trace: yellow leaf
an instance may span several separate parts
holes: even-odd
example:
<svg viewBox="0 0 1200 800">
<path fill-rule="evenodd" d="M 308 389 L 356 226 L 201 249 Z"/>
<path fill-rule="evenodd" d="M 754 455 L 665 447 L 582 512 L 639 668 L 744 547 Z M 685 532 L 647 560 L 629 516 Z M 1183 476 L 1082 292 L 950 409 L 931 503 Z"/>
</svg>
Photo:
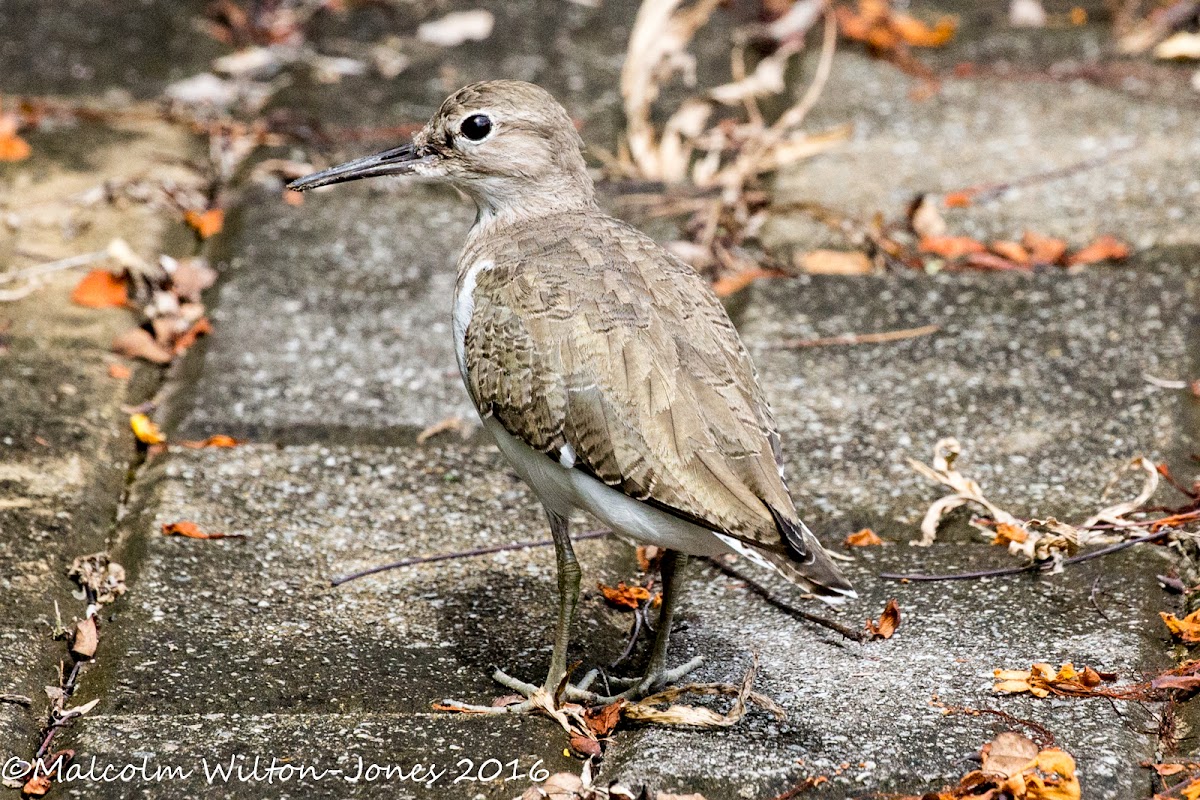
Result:
<svg viewBox="0 0 1200 800">
<path fill-rule="evenodd" d="M 1184 642 L 1191 643 L 1200 642 L 1200 611 L 1196 611 L 1181 619 L 1172 614 L 1165 612 L 1160 612 L 1160 616 L 1172 635 Z"/>
<path fill-rule="evenodd" d="M 140 442 L 147 444 L 160 444 L 166 441 L 166 437 L 162 433 L 156 424 L 145 414 L 138 413 L 130 416 L 130 425 L 135 435 Z"/>
</svg>

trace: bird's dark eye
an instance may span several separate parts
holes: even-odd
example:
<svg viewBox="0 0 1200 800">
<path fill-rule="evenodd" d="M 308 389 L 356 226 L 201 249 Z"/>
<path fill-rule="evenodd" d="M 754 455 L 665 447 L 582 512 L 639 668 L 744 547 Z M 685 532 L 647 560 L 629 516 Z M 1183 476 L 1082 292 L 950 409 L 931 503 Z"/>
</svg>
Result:
<svg viewBox="0 0 1200 800">
<path fill-rule="evenodd" d="M 462 122 L 461 129 L 461 133 L 468 139 L 472 141 L 481 141 L 489 134 L 492 128 L 492 122 L 488 116 L 481 114 L 476 114 L 467 118 Z"/>
</svg>

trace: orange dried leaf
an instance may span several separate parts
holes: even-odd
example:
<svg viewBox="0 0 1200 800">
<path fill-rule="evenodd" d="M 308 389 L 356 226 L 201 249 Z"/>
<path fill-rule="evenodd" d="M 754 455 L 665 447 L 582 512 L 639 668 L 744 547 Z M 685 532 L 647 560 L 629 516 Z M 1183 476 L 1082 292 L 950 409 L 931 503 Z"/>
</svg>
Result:
<svg viewBox="0 0 1200 800">
<path fill-rule="evenodd" d="M 130 378 L 132 374 L 130 368 L 122 364 L 117 363 L 113 363 L 108 365 L 108 373 L 110 377 L 119 380 L 125 380 Z"/>
<path fill-rule="evenodd" d="M 71 300 L 78 305 L 94 308 L 115 307 L 124 306 L 128 301 L 127 287 L 124 279 L 106 270 L 101 269 L 89 272 L 76 286 L 71 295 Z"/>
<path fill-rule="evenodd" d="M 657 564 L 661 557 L 662 551 L 658 547 L 651 545 L 639 545 L 636 549 L 636 556 L 640 571 L 644 573 L 649 573 Z"/>
<path fill-rule="evenodd" d="M 206 317 L 201 317 L 186 331 L 176 339 L 173 349 L 176 356 L 181 354 L 191 347 L 200 336 L 205 335 L 210 335 L 213 331 L 212 325 Z"/>
<path fill-rule="evenodd" d="M 1067 243 L 1060 239 L 1046 236 L 1027 230 L 1023 235 L 1021 243 L 1030 254 L 1032 262 L 1038 264 L 1057 264 L 1063 259 L 1067 250 Z"/>
<path fill-rule="evenodd" d="M 956 236 L 943 236 L 939 237 L 925 237 L 920 240 L 918 247 L 920 252 L 933 254 L 948 259 L 956 259 L 972 254 L 986 252 L 986 247 L 981 243 L 968 237 Z"/>
<path fill-rule="evenodd" d="M 1102 235 L 1084 248 L 1069 256 L 1067 260 L 1068 265 L 1073 266 L 1096 263 L 1106 261 L 1122 260 L 1128 257 L 1132 251 L 1129 245 L 1110 235 Z"/>
<path fill-rule="evenodd" d="M 22 792 L 25 796 L 38 797 L 46 795 L 49 791 L 51 787 L 51 779 L 49 775 L 45 774 L 37 774 L 29 779 L 22 788 Z"/>
<path fill-rule="evenodd" d="M 584 720 L 590 731 L 597 737 L 606 736 L 614 730 L 620 719 L 621 710 L 625 703 L 622 698 L 612 703 L 601 707 L 587 708 L 584 713 Z"/>
<path fill-rule="evenodd" d="M 712 284 L 713 291 L 719 297 L 725 297 L 733 294 L 746 287 L 756 280 L 763 278 L 779 277 L 785 274 L 777 271 L 753 268 L 740 271 L 732 275 L 720 278 Z"/>
<path fill-rule="evenodd" d="M 624 582 L 620 582 L 615 588 L 601 584 L 597 584 L 606 601 L 621 608 L 637 609 L 641 602 L 651 599 L 647 589 L 639 586 L 627 586 Z"/>
<path fill-rule="evenodd" d="M 953 17 L 943 16 L 931 27 L 919 20 L 907 14 L 895 14 L 891 19 L 891 27 L 907 45 L 916 47 L 933 48 L 944 46 L 954 37 L 957 27 L 957 21 Z"/>
<path fill-rule="evenodd" d="M 193 228 L 202 239 L 206 239 L 220 232 L 223 228 L 224 212 L 219 207 L 201 212 L 190 210 L 186 211 L 184 215 L 185 222 Z"/>
<path fill-rule="evenodd" d="M 1182 772 L 1188 768 L 1188 765 L 1177 763 L 1143 763 L 1143 765 L 1153 770 L 1160 776 L 1168 777 Z"/>
<path fill-rule="evenodd" d="M 992 543 L 996 545 L 1007 545 L 1011 543 L 1023 544 L 1028 538 L 1028 532 L 1016 525 L 1008 523 L 998 523 L 996 526 L 996 532 Z"/>
<path fill-rule="evenodd" d="M 1200 643 L 1200 611 L 1195 611 L 1181 619 L 1167 612 L 1160 612 L 1160 616 L 1170 632 L 1176 638 L 1187 643 Z"/>
<path fill-rule="evenodd" d="M 203 531 L 196 523 L 189 521 L 181 521 L 172 523 L 163 523 L 162 528 L 163 535 L 177 535 L 189 538 L 210 540 L 229 538 L 240 538 L 239 534 L 212 533 Z"/>
<path fill-rule="evenodd" d="M 569 743 L 572 750 L 583 756 L 597 758 L 602 755 L 602 749 L 599 743 L 596 739 L 578 732 L 572 732 L 569 738 Z"/>
<path fill-rule="evenodd" d="M 797 265 L 806 272 L 812 274 L 837 275 L 854 275 L 867 274 L 872 271 L 872 264 L 870 260 L 864 253 L 857 251 L 843 251 L 819 249 L 802 254 L 797 260 Z"/>
<path fill-rule="evenodd" d="M 140 442 L 151 445 L 164 443 L 166 438 L 156 424 L 144 413 L 137 413 L 130 416 L 130 425 L 135 435 Z"/>
<path fill-rule="evenodd" d="M 856 547 L 879 546 L 883 544 L 882 540 L 869 528 L 865 528 L 857 532 L 847 536 L 844 541 L 845 546 L 850 547 Z"/>
<path fill-rule="evenodd" d="M 878 621 L 868 620 L 865 627 L 868 634 L 875 640 L 891 638 L 901 623 L 901 613 L 896 599 L 890 599 Z"/>
<path fill-rule="evenodd" d="M 1000 240 L 1001 241 L 993 241 L 990 246 L 992 252 L 1004 258 L 1021 265 L 1027 265 L 1031 263 L 1031 258 L 1029 253 L 1024 246 L 1017 242 Z"/>
<path fill-rule="evenodd" d="M 1040 752 L 1033 767 L 1022 774 L 1027 800 L 1081 800 L 1081 789 L 1076 773 L 1076 765 L 1073 758 L 1064 751 L 1056 749 L 1048 749 Z"/>
<path fill-rule="evenodd" d="M 946 194 L 943 198 L 943 203 L 946 208 L 963 208 L 971 206 L 977 193 L 975 190 L 964 190 Z"/>
<path fill-rule="evenodd" d="M 0 120 L 0 161 L 11 162 L 23 160 L 31 154 L 31 147 L 26 141 L 17 135 L 18 125 L 17 119 L 11 115 L 1 115 Z"/>
<path fill-rule="evenodd" d="M 177 441 L 177 445 L 191 449 L 218 448 L 232 448 L 241 445 L 243 442 L 227 435 L 219 434 L 208 437 L 204 440 Z"/>
</svg>

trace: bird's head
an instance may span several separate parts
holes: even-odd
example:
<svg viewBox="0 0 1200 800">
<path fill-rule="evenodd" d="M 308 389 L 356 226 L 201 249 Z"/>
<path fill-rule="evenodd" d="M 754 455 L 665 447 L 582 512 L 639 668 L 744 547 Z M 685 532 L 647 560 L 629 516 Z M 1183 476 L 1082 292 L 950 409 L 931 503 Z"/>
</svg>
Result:
<svg viewBox="0 0 1200 800">
<path fill-rule="evenodd" d="M 433 118 L 407 144 L 306 176 L 290 183 L 288 188 L 301 191 L 335 183 L 387 175 L 410 175 L 446 180 L 473 197 L 483 218 L 566 209 L 593 203 L 593 189 L 582 154 L 583 142 L 565 109 L 544 89 L 521 81 L 489 81 L 468 85 L 447 98 Z"/>
</svg>

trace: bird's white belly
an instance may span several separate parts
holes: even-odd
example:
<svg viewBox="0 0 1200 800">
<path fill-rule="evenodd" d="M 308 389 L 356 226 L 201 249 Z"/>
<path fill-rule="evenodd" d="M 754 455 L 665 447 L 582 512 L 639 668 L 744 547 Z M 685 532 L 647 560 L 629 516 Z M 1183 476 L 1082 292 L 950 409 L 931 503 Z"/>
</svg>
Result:
<svg viewBox="0 0 1200 800">
<path fill-rule="evenodd" d="M 490 418 L 483 423 L 495 439 L 501 451 L 519 474 L 532 488 L 546 507 L 559 515 L 567 516 L 576 508 L 591 514 L 618 534 L 648 544 L 698 556 L 712 556 L 735 552 L 722 538 L 708 530 L 634 499 L 577 469 L 569 468 L 534 450 L 507 432 L 499 422 Z"/>
</svg>

